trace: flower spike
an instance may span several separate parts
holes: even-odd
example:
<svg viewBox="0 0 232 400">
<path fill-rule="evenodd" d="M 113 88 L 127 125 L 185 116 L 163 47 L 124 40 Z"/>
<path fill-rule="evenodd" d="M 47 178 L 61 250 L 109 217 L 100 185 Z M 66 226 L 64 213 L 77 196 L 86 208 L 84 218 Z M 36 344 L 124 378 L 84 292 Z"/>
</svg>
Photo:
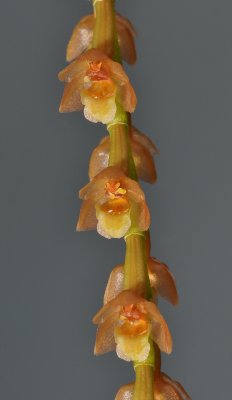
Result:
<svg viewBox="0 0 232 400">
<path fill-rule="evenodd" d="M 62 113 L 82 110 L 86 119 L 94 123 L 100 122 L 106 125 L 109 136 L 102 139 L 92 153 L 89 168 L 89 182 L 78 192 L 82 203 L 77 226 L 78 231 L 95 230 L 105 238 L 124 238 L 126 250 L 124 264 L 116 266 L 110 274 L 104 296 L 104 304 L 92 320 L 97 326 L 97 332 L 94 353 L 98 355 L 115 350 L 120 359 L 134 362 L 135 376 L 135 383 L 123 386 L 118 392 L 115 400 L 191 400 L 181 385 L 161 372 L 161 352 L 172 353 L 172 338 L 167 324 L 157 306 L 159 295 L 175 306 L 178 301 L 178 294 L 174 278 L 167 265 L 151 257 L 150 224 L 150 214 L 143 191 L 137 179 L 150 183 L 155 183 L 157 179 L 156 167 L 153 156 L 159 152 L 151 140 L 133 126 L 131 116 L 137 105 L 136 95 L 122 64 L 122 59 L 130 64 L 136 63 L 135 31 L 129 20 L 115 12 L 115 0 L 92 0 L 93 13 L 82 18 L 73 31 L 66 50 L 66 58 L 69 63 L 59 74 L 59 78 L 65 85 L 59 111 Z"/>
</svg>

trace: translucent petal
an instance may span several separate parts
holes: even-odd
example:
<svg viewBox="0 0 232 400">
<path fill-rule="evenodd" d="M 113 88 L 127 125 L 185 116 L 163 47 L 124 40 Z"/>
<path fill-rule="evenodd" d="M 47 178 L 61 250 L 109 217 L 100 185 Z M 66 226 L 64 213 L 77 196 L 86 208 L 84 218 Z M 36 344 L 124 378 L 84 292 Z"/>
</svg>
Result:
<svg viewBox="0 0 232 400">
<path fill-rule="evenodd" d="M 134 37 L 131 33 L 131 31 L 117 21 L 116 21 L 119 43 L 120 48 L 122 57 L 127 63 L 132 65 L 135 64 L 136 60 L 136 50 L 134 41 Z"/>
<path fill-rule="evenodd" d="M 120 63 L 113 61 L 109 58 L 108 59 L 105 63 L 107 65 L 111 72 L 111 76 L 113 80 L 119 84 L 117 85 L 124 86 L 129 83 L 129 79 L 123 67 Z"/>
<path fill-rule="evenodd" d="M 142 200 L 139 205 L 139 209 L 138 213 L 139 217 L 137 224 L 138 222 L 138 226 L 141 231 L 146 231 L 149 229 L 150 223 L 150 213 L 147 205 L 145 200 Z"/>
<path fill-rule="evenodd" d="M 152 324 L 152 329 L 151 334 L 152 338 L 156 344 L 157 344 L 161 351 L 165 352 L 169 354 L 172 350 L 172 338 L 168 327 L 166 322 L 163 317 L 159 311 L 157 306 L 153 303 L 146 301 L 145 304 L 145 308 L 151 320 Z"/>
<path fill-rule="evenodd" d="M 137 33 L 136 32 L 135 28 L 134 27 L 130 21 L 130 20 L 122 16 L 121 14 L 117 13 L 116 16 L 116 24 L 120 24 L 120 25 L 125 27 L 125 29 L 128 29 L 132 35 L 134 37 L 135 37 Z"/>
<path fill-rule="evenodd" d="M 178 302 L 178 294 L 174 278 L 167 265 L 154 258 L 149 258 L 148 263 L 149 273 L 151 285 L 159 295 L 169 301 L 171 304 L 176 305 Z"/>
<path fill-rule="evenodd" d="M 100 172 L 104 169 L 108 167 L 109 157 L 110 140 L 109 137 L 105 137 L 101 142 L 93 151 L 90 158 L 89 169 L 89 177 L 91 180 Z"/>
<path fill-rule="evenodd" d="M 154 161 L 153 156 L 149 150 L 147 150 L 147 148 L 136 141 L 132 141 L 132 152 L 138 176 L 143 180 L 150 183 L 154 183 L 157 179 L 157 174 Z"/>
<path fill-rule="evenodd" d="M 78 111 L 84 108 L 83 107 L 80 96 L 79 87 L 79 80 L 74 79 L 72 82 L 66 84 L 64 90 L 59 110 L 61 113 L 77 111 Z"/>
<path fill-rule="evenodd" d="M 107 181 L 107 177 L 100 176 L 100 174 L 97 176 L 90 182 L 82 188 L 79 192 L 79 197 L 86 200 L 91 198 L 92 199 L 96 202 L 100 200 L 105 194 L 105 185 Z"/>
<path fill-rule="evenodd" d="M 134 90 L 132 86 L 129 81 L 124 85 L 123 84 L 120 88 L 120 91 L 121 101 L 125 111 L 130 112 L 128 113 L 133 113 L 136 107 L 137 103 L 137 98 Z"/>
<path fill-rule="evenodd" d="M 108 302 L 117 297 L 117 296 L 123 289 L 123 278 L 124 280 L 123 266 L 121 265 L 117 265 L 112 271 L 109 278 L 106 288 L 104 296 L 104 304 L 108 303 Z"/>
<path fill-rule="evenodd" d="M 77 230 L 80 231 L 91 230 L 96 229 L 97 225 L 96 212 L 94 204 L 91 198 L 87 200 L 82 203 L 82 205 L 80 211 L 79 218 L 77 224 Z"/>
<path fill-rule="evenodd" d="M 136 128 L 132 126 L 131 131 L 133 138 L 133 140 L 139 143 L 143 146 L 153 155 L 157 154 L 159 153 L 157 148 L 156 146 L 151 140 L 148 136 L 142 133 Z"/>
<path fill-rule="evenodd" d="M 113 314 L 113 315 L 106 319 L 103 323 L 99 325 L 97 330 L 95 346 L 94 350 L 94 354 L 97 355 L 103 354 L 114 350 L 116 346 L 115 342 L 114 333 L 114 328 L 116 320 L 115 319 L 115 314 Z"/>
<path fill-rule="evenodd" d="M 88 48 L 92 40 L 93 35 L 94 21 L 94 15 L 92 14 L 86 16 L 80 20 L 78 24 L 75 27 L 73 31 L 67 47 L 66 56 L 66 60 L 69 62 L 73 61 L 76 58 L 84 51 Z"/>
<path fill-rule="evenodd" d="M 132 400 L 133 394 L 134 384 L 129 384 L 122 386 L 119 390 L 116 395 L 115 400 Z"/>
<path fill-rule="evenodd" d="M 154 400 L 161 400 L 159 399 L 166 400 L 191 400 L 191 399 L 180 383 L 177 382 L 171 379 L 170 377 L 163 373 L 160 373 L 157 377 L 157 382 L 155 379 L 156 385 L 155 383 Z"/>
</svg>

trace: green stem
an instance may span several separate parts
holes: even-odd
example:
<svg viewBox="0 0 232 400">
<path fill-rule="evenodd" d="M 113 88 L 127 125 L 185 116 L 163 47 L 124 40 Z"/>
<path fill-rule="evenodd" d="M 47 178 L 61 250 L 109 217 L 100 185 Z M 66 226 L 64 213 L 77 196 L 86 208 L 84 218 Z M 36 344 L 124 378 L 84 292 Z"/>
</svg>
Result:
<svg viewBox="0 0 232 400">
<path fill-rule="evenodd" d="M 132 154 L 130 141 L 129 134 L 129 125 L 128 116 L 126 112 L 122 108 L 118 103 L 117 105 L 117 111 L 114 120 L 107 126 L 110 136 L 110 145 L 109 162 L 109 166 L 117 166 L 122 169 L 125 173 L 133 179 L 137 181 L 137 174 Z"/>
<path fill-rule="evenodd" d="M 93 3 L 95 15 L 95 23 L 93 35 L 92 47 L 100 50 L 106 54 L 106 55 L 114 60 L 118 53 L 117 48 L 117 37 L 115 19 L 114 0 L 93 0 Z"/>
<path fill-rule="evenodd" d="M 135 383 L 133 395 L 133 400 L 154 400 L 154 368 L 148 365 L 139 365 L 135 370 L 136 374 L 136 378 Z"/>
<path fill-rule="evenodd" d="M 132 231 L 126 238 L 126 255 L 124 269 L 124 288 L 132 290 L 144 297 L 150 300 L 151 296 L 151 291 L 147 267 L 146 240 L 145 232 Z M 129 134 L 130 122 L 127 114 L 120 104 L 117 104 L 117 111 L 114 120 L 107 126 L 110 136 L 110 143 L 109 166 L 119 166 L 132 179 L 137 180 L 137 175 L 131 149 Z M 92 47 L 97 48 L 116 61 L 121 63 L 121 58 L 117 35 L 115 17 L 114 0 L 93 0 L 95 16 L 95 25 L 93 35 Z M 133 400 L 154 400 L 153 388 L 154 382 L 154 366 L 155 360 L 153 343 L 151 341 L 151 349 L 147 359 L 143 363 L 135 364 L 136 377 Z"/>
<path fill-rule="evenodd" d="M 139 295 L 146 298 L 151 298 L 151 290 L 148 273 L 147 267 L 146 246 L 146 235 L 141 233 L 137 234 L 136 233 L 130 235 L 126 237 L 126 254 L 124 268 L 124 289 L 129 289 L 135 292 Z"/>
</svg>

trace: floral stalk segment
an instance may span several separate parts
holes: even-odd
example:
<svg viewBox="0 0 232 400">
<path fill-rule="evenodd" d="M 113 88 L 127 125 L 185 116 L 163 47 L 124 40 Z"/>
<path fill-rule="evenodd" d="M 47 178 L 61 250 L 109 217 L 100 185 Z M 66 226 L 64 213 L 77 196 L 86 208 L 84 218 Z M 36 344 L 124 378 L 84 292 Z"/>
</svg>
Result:
<svg viewBox="0 0 232 400">
<path fill-rule="evenodd" d="M 109 166 L 115 166 L 120 167 L 131 179 L 137 180 L 137 174 L 132 154 L 131 145 L 129 135 L 129 126 L 128 119 L 127 115 L 120 105 L 118 105 L 115 119 L 108 125 L 108 129 L 110 136 L 109 164 Z"/>
<path fill-rule="evenodd" d="M 137 226 L 133 226 L 133 221 L 140 211 L 138 208 L 133 210 L 135 215 L 131 217 L 132 224 L 126 238 L 126 255 L 124 269 L 124 289 L 131 290 L 138 295 L 150 299 L 152 295 L 149 279 L 147 266 L 146 245 L 146 238 L 144 232 L 138 231 Z M 137 175 L 132 153 L 129 135 L 129 121 L 126 111 L 118 100 L 117 109 L 114 119 L 107 126 L 110 136 L 109 166 L 116 166 L 120 168 L 131 178 L 137 180 Z M 114 10 L 114 2 L 110 0 L 99 0 L 93 3 L 96 20 L 94 29 L 92 46 L 104 51 L 109 56 L 114 58 L 117 53 L 119 56 Z M 133 400 L 154 400 L 154 394 L 153 384 L 154 378 L 154 352 L 153 343 L 150 343 L 150 351 L 144 362 L 136 366 L 136 378 L 133 397 Z M 141 346 L 144 339 L 141 333 Z M 115 60 L 121 62 L 120 57 Z M 111 6 L 112 10 L 108 10 Z M 118 339 L 120 338 L 120 333 Z"/>
<path fill-rule="evenodd" d="M 152 297 L 151 287 L 150 286 L 147 265 L 147 260 L 145 244 L 146 240 L 145 234 L 141 232 L 142 233 L 137 233 L 126 236 L 126 254 L 124 268 L 124 288 L 125 290 L 129 289 L 146 298 L 149 299 Z"/>
<path fill-rule="evenodd" d="M 154 400 L 154 368 L 148 365 L 141 365 L 136 367 L 136 377 L 133 394 L 133 400 Z"/>
<path fill-rule="evenodd" d="M 95 22 L 94 26 L 93 35 L 92 47 L 100 50 L 110 57 L 116 61 L 121 61 L 119 52 L 118 47 L 117 37 L 115 16 L 114 5 L 114 0 L 93 0 L 93 4 L 95 17 Z"/>
</svg>

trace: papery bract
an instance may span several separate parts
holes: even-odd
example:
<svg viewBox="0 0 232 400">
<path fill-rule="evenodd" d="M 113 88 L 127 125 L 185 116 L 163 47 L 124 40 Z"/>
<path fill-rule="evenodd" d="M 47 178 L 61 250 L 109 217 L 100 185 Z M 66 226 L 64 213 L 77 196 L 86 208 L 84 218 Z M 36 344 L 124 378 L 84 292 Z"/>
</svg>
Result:
<svg viewBox="0 0 232 400">
<path fill-rule="evenodd" d="M 93 14 L 83 17 L 75 27 L 73 31 L 67 47 L 66 55 L 66 59 L 69 63 L 81 55 L 84 51 L 91 47 L 91 44 L 93 36 L 93 31 L 95 22 L 95 18 Z M 136 33 L 132 25 L 129 20 L 125 18 L 118 14 L 116 14 L 116 28 L 118 35 L 119 44 L 122 56 L 123 59 L 130 64 L 134 64 L 136 61 L 136 52 L 134 40 Z"/>
<path fill-rule="evenodd" d="M 147 357 L 150 350 L 150 338 L 159 346 L 160 350 L 169 353 L 172 351 L 172 339 L 167 324 L 154 303 L 148 301 L 129 290 L 125 290 L 119 294 L 116 298 L 107 303 L 96 315 L 92 321 L 98 326 L 95 348 L 95 354 L 102 354 L 112 350 L 115 346 L 119 357 L 127 361 L 144 361 Z"/>
<path fill-rule="evenodd" d="M 124 236 L 132 225 L 140 231 L 145 231 L 149 228 L 150 220 L 150 216 L 143 192 L 138 183 L 127 177 L 121 169 L 117 167 L 108 167 L 102 171 L 88 184 L 79 192 L 80 198 L 84 200 L 81 209 L 77 226 L 77 230 L 86 230 L 97 229 L 100 234 L 107 238 L 120 238 Z"/>
<path fill-rule="evenodd" d="M 58 76 L 60 80 L 66 82 L 66 84 L 60 106 L 60 112 L 67 112 L 78 111 L 84 108 L 84 114 L 87 119 L 93 122 L 101 122 L 106 124 L 112 121 L 115 116 L 117 108 L 117 102 L 120 102 L 124 110 L 130 113 L 134 111 L 136 104 L 136 96 L 127 76 L 122 66 L 118 63 L 113 61 L 102 52 L 96 49 L 92 49 L 87 51 L 61 71 Z"/>
<path fill-rule="evenodd" d="M 178 301 L 178 293 L 176 287 L 175 280 L 167 265 L 163 263 L 156 259 L 150 257 L 148 260 L 148 271 L 150 282 L 151 287 L 153 295 L 153 300 L 155 300 L 158 295 L 168 300 L 171 304 L 176 305 Z M 116 297 L 123 289 L 124 272 L 123 265 L 117 265 L 113 270 L 110 275 L 106 288 L 104 296 L 104 305 L 110 301 Z"/>
<path fill-rule="evenodd" d="M 140 132 L 135 128 L 131 126 L 130 137 L 132 153 L 135 164 L 136 170 L 139 178 L 145 181 L 150 183 L 154 183 L 157 179 L 157 175 L 153 156 L 159 152 L 156 147 L 148 137 Z M 109 158 L 110 144 L 110 137 L 106 135 L 101 141 L 97 147 L 93 151 L 90 159 L 89 170 L 89 175 L 90 179 L 91 179 L 108 165 Z"/>
</svg>

